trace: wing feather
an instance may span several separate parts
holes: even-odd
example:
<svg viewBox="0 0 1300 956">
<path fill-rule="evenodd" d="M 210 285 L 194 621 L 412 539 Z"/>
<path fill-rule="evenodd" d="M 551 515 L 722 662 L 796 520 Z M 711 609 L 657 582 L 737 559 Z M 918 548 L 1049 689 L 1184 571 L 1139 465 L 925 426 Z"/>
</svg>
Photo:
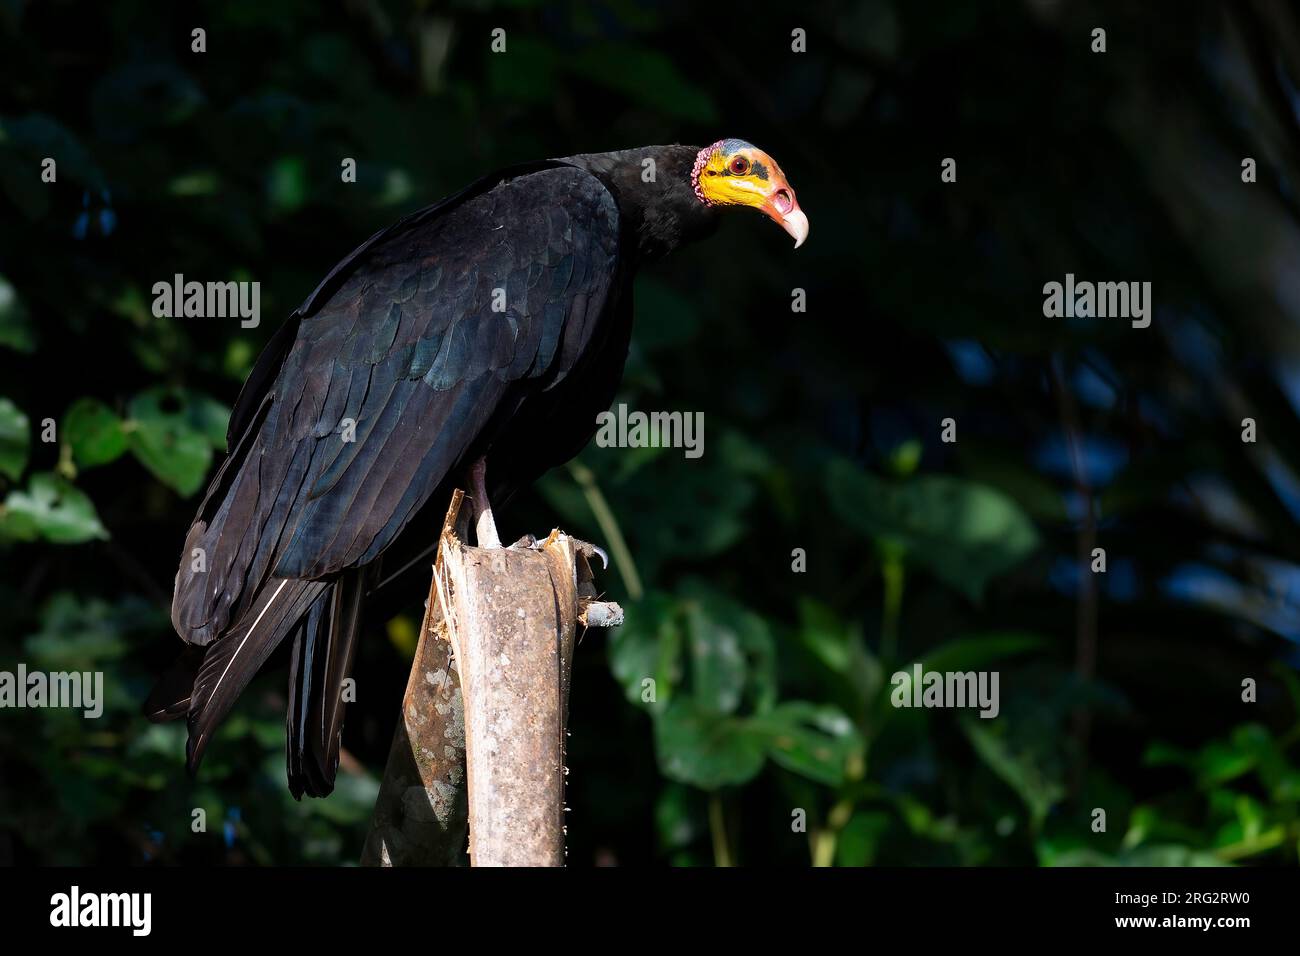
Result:
<svg viewBox="0 0 1300 956">
<path fill-rule="evenodd" d="M 558 163 L 527 168 L 507 179 L 478 186 L 376 234 L 330 273 L 273 341 L 237 404 L 239 433 L 188 534 L 173 601 L 173 622 L 186 641 L 206 647 L 189 702 L 191 766 L 200 759 L 214 729 L 277 643 L 293 632 L 296 693 L 290 712 L 290 774 L 311 792 L 333 778 L 342 713 L 329 698 L 349 667 L 361 601 L 357 588 L 342 584 L 391 545 L 432 494 L 474 455 L 483 453 L 508 417 L 579 364 L 619 276 L 619 221 L 612 196 L 589 172 Z M 175 712 L 182 696 L 169 689 L 158 709 Z M 206 567 L 196 571 L 188 557 L 195 547 L 206 553 Z M 355 420 L 355 434 L 343 429 L 344 419 Z"/>
</svg>

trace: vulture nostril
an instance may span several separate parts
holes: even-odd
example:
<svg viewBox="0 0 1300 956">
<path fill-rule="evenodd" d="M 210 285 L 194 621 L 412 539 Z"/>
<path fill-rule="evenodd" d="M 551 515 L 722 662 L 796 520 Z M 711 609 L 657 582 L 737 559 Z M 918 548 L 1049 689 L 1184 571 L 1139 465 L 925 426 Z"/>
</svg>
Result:
<svg viewBox="0 0 1300 956">
<path fill-rule="evenodd" d="M 783 215 L 788 213 L 793 207 L 793 200 L 787 189 L 779 189 L 773 196 L 773 202 L 778 212 Z"/>
</svg>

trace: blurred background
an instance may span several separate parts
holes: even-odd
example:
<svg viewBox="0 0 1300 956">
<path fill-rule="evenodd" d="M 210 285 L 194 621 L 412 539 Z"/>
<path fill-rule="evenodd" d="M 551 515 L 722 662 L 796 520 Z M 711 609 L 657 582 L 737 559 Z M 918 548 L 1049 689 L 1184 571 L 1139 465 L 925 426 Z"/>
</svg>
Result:
<svg viewBox="0 0 1300 956">
<path fill-rule="evenodd" d="M 861 0 L 789 8 L 682 3 L 274 2 L 86 4 L 0 0 L 0 669 L 103 670 L 108 702 L 99 721 L 57 709 L 0 711 L 0 864 L 351 864 L 357 860 L 398 711 L 421 608 L 372 625 L 359 653 L 337 792 L 327 800 L 294 803 L 284 784 L 285 647 L 247 691 L 193 781 L 183 773 L 183 726 L 148 726 L 138 708 L 154 677 L 181 646 L 166 617 L 182 536 L 222 452 L 226 415 L 262 344 L 336 262 L 373 231 L 497 167 L 520 160 L 657 143 L 748 138 L 780 161 L 813 225 L 804 249 L 757 216 L 728 216 L 718 236 L 642 273 L 636 333 L 621 397 L 632 409 L 703 411 L 706 453 L 590 448 L 499 517 L 504 538 L 559 525 L 584 538 L 628 547 L 600 583 L 629 611 L 625 627 L 581 642 L 571 705 L 569 865 L 836 865 L 1295 864 L 1300 850 L 1300 603 L 1300 23 L 1284 2 L 1150 4 Z M 890 674 L 920 660 L 929 669 L 999 671 L 1001 715 L 890 707 Z M 260 281 L 263 323 L 153 318 L 151 287 L 173 277 Z M 1044 318 L 1042 285 L 1065 277 L 1153 283 L 1154 321 Z M 191 833 L 192 808 L 207 809 L 208 833 Z M 57 157 L 57 183 L 39 181 L 44 157 Z M 357 160 L 356 184 L 339 181 L 343 158 Z M 943 158 L 957 159 L 957 182 L 940 182 Z M 506 30 L 506 53 L 489 51 L 493 29 Z M 807 52 L 791 52 L 792 29 L 806 30 Z M 206 53 L 191 52 L 193 28 L 206 29 Z M 1106 29 L 1106 53 L 1092 53 L 1094 27 Z"/>
</svg>

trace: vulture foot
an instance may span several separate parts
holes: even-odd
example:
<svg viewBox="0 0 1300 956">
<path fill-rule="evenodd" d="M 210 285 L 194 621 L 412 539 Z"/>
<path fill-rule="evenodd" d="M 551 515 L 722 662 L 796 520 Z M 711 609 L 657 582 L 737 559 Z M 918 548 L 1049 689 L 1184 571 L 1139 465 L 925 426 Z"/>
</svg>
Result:
<svg viewBox="0 0 1300 956">
<path fill-rule="evenodd" d="M 594 556 L 599 557 L 602 564 L 602 570 L 607 570 L 609 565 L 608 555 L 604 549 L 591 543 L 570 536 L 569 540 L 574 546 L 576 551 L 581 554 L 589 560 Z M 545 544 L 548 539 L 538 539 L 534 534 L 526 534 L 508 547 L 516 549 L 528 548 L 534 550 L 540 550 Z"/>
</svg>

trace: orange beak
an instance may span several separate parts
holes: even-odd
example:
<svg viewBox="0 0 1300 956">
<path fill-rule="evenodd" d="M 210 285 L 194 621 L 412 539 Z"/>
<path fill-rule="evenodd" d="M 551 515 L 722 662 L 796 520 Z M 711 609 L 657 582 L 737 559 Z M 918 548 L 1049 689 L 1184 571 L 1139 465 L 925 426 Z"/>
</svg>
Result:
<svg viewBox="0 0 1300 956">
<path fill-rule="evenodd" d="M 795 248 L 801 246 L 809 235 L 809 220 L 800 208 L 792 189 L 782 180 L 767 196 L 762 208 L 763 212 L 780 225 L 790 235 L 795 239 Z"/>
</svg>

